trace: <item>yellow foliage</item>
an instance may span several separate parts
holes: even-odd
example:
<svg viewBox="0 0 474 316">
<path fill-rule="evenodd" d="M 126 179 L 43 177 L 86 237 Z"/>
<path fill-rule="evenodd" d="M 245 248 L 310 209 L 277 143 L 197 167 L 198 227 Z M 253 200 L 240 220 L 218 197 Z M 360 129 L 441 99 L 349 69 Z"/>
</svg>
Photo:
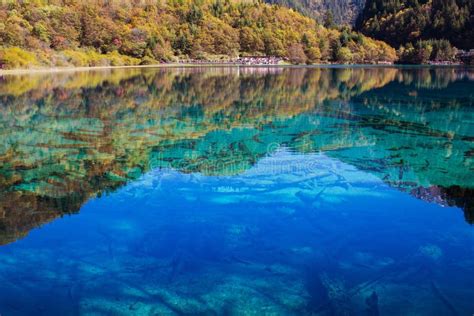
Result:
<svg viewBox="0 0 474 316">
<path fill-rule="evenodd" d="M 5 48 L 0 48 L 0 68 L 4 67 L 5 64 L 5 68 L 28 68 L 38 66 L 38 61 L 37 63 L 36 57 L 33 53 L 26 51 L 18 47 L 9 47 Z"/>
<path fill-rule="evenodd" d="M 80 67 L 89 66 L 89 59 L 86 53 L 85 53 L 81 51 L 65 50 L 67 51 L 63 51 L 63 53 L 68 59 L 71 64 L 77 67 Z"/>
<path fill-rule="evenodd" d="M 179 59 L 207 59 L 217 55 L 229 58 L 252 55 L 284 57 L 300 61 L 305 60 L 309 63 L 320 62 L 363 62 L 394 61 L 396 57 L 395 50 L 383 43 L 368 38 L 346 29 L 327 29 L 314 20 L 286 8 L 254 1 L 177 0 L 137 2 L 126 0 L 120 2 L 92 1 L 31 0 L 23 2 L 12 2 L 7 5 L 0 4 L 0 18 L 7 16 L 0 24 L 0 41 L 5 49 L 16 49 L 24 54 L 13 51 L 3 53 L 2 62 L 3 68 L 25 68 L 35 66 L 59 67 L 110 66 L 148 64 Z"/>
</svg>

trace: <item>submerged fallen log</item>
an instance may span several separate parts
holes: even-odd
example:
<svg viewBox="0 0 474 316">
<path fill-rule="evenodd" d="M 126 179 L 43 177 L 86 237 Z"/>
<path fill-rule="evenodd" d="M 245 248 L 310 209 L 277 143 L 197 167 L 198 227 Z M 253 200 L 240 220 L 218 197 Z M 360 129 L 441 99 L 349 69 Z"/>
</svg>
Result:
<svg viewBox="0 0 474 316">
<path fill-rule="evenodd" d="M 448 298 L 441 290 L 437 284 L 434 280 L 431 280 L 431 286 L 432 290 L 436 297 L 438 297 L 443 303 L 447 308 L 450 311 L 451 315 L 456 316 L 460 315 L 453 304 L 452 304 Z"/>
</svg>

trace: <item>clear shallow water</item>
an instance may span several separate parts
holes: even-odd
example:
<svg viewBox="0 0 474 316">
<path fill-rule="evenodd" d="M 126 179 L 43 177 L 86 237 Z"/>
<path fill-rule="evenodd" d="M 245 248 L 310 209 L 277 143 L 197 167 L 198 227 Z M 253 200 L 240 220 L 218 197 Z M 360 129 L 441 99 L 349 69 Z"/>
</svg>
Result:
<svg viewBox="0 0 474 316">
<path fill-rule="evenodd" d="M 128 314 L 358 315 L 471 315 L 474 311 L 474 251 L 473 208 L 474 72 L 459 68 L 424 68 L 254 69 L 203 68 L 197 69 L 124 70 L 67 74 L 5 77 L 0 85 L 0 215 L 0 313 L 7 315 Z"/>
</svg>

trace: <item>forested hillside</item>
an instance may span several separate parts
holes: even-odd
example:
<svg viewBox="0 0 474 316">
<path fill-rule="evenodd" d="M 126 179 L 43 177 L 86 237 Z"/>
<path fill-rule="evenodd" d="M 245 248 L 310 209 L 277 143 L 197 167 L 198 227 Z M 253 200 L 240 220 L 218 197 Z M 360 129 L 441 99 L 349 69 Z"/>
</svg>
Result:
<svg viewBox="0 0 474 316">
<path fill-rule="evenodd" d="M 466 50 L 474 48 L 474 0 L 319 0 L 264 0 L 271 3 L 278 3 L 292 8 L 308 16 L 312 16 L 328 27 L 340 27 L 346 25 L 354 25 L 355 29 L 370 37 L 384 41 L 398 49 L 399 63 L 411 63 L 418 64 L 431 62 L 440 63 L 461 62 L 456 57 L 456 48 Z M 468 63 L 474 63 L 471 57 L 471 61 L 463 60 Z"/>
<path fill-rule="evenodd" d="M 397 48 L 400 46 L 410 42 L 414 44 L 420 40 L 444 39 L 449 41 L 451 44 L 460 49 L 467 49 L 474 48 L 474 0 L 469 0 L 367 0 L 366 5 L 358 20 L 357 27 L 366 35 L 385 41 Z"/>
<path fill-rule="evenodd" d="M 125 1 L 58 1 L 11 2 L 0 5 L 0 64 L 4 68 L 47 66 L 83 66 L 147 64 L 174 61 L 185 58 L 202 59 L 226 59 L 240 55 L 259 55 L 287 57 L 292 63 L 309 63 L 332 62 L 349 63 L 393 61 L 397 58 L 394 49 L 382 42 L 373 40 L 362 35 L 348 30 L 327 29 L 313 20 L 287 8 L 255 2 L 234 2 L 219 0 L 179 0 L 139 2 Z"/>
<path fill-rule="evenodd" d="M 366 0 L 265 0 L 265 2 L 270 3 L 279 4 L 296 10 L 308 16 L 315 18 L 322 23 L 325 23 L 329 16 L 336 25 L 353 25 L 356 21 L 357 18 L 364 8 Z"/>
</svg>

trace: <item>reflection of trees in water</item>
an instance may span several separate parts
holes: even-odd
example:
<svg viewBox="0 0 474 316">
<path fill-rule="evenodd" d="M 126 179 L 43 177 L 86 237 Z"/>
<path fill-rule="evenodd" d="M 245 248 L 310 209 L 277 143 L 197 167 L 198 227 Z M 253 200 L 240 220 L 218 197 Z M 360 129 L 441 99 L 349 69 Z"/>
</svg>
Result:
<svg viewBox="0 0 474 316">
<path fill-rule="evenodd" d="M 468 69 L 458 68 L 454 67 L 442 68 L 421 67 L 399 72 L 397 80 L 407 85 L 413 85 L 418 88 L 422 88 L 437 89 L 446 88 L 450 82 L 461 80 L 466 78 L 470 80 L 474 79 L 474 75 L 472 71 Z"/>
<path fill-rule="evenodd" d="M 276 143 L 304 152 L 362 147 L 384 151 L 401 138 L 397 135 L 388 141 L 371 132 L 378 129 L 388 135 L 410 131 L 417 135 L 434 134 L 451 141 L 460 133 L 465 136 L 466 131 L 454 130 L 462 113 L 455 97 L 447 104 L 442 98 L 433 103 L 431 98 L 399 96 L 398 104 L 383 87 L 401 81 L 403 89 L 413 89 L 413 82 L 442 82 L 436 88 L 466 75 L 461 69 L 446 69 L 431 71 L 427 69 L 374 68 L 227 68 L 129 69 L 44 75 L 4 77 L 0 90 L 1 131 L 4 142 L 0 146 L 0 183 L 2 212 L 6 214 L 3 226 L 9 240 L 24 233 L 35 225 L 55 217 L 48 215 L 74 212 L 91 196 L 112 190 L 152 168 L 171 167 L 187 172 L 207 172 L 211 174 L 235 174 L 249 168 L 267 153 L 269 144 Z M 452 123 L 425 125 L 430 113 L 441 105 L 450 110 Z M 461 151 L 454 150 L 455 163 L 466 162 Z M 17 203 L 25 203 L 20 209 L 31 210 L 19 213 L 13 210 Z M 390 161 L 400 161 L 395 155 L 404 149 L 395 149 Z M 246 127 L 237 133 L 227 133 L 235 127 Z M 406 163 L 409 168 L 419 167 Z M 402 106 L 412 102 L 412 107 Z M 458 143 L 450 146 L 458 149 Z M 17 198 L 19 194 L 29 198 Z"/>
<path fill-rule="evenodd" d="M 274 79 L 281 79 L 290 86 L 299 86 L 309 80 L 314 83 L 318 82 L 319 87 L 337 86 L 342 83 L 347 83 L 348 87 L 360 86 L 362 90 L 372 89 L 379 83 L 386 83 L 395 79 L 407 85 L 412 84 L 417 87 L 434 88 L 444 88 L 451 82 L 466 78 L 472 80 L 474 75 L 469 69 L 451 67 L 439 68 L 422 67 L 405 69 L 401 68 L 380 68 L 376 67 L 366 68 L 297 68 L 259 67 L 255 68 L 249 67 L 232 68 L 226 67 L 197 67 L 193 68 L 175 68 L 171 71 L 165 68 L 145 69 L 136 68 L 70 72 L 62 72 L 50 74 L 40 73 L 26 75 L 6 75 L 1 78 L 0 95 L 11 95 L 17 97 L 26 93 L 30 93 L 29 97 L 40 98 L 47 91 L 51 92 L 56 89 L 81 89 L 118 85 L 130 79 L 141 77 L 144 85 L 154 84 L 158 87 L 169 91 L 172 85 L 189 76 L 199 82 L 215 77 L 220 77 L 225 85 L 232 86 L 226 79 L 233 77 L 239 78 L 252 77 L 257 80 L 262 76 Z M 213 90 L 208 90 L 202 94 L 210 93 Z"/>
</svg>

